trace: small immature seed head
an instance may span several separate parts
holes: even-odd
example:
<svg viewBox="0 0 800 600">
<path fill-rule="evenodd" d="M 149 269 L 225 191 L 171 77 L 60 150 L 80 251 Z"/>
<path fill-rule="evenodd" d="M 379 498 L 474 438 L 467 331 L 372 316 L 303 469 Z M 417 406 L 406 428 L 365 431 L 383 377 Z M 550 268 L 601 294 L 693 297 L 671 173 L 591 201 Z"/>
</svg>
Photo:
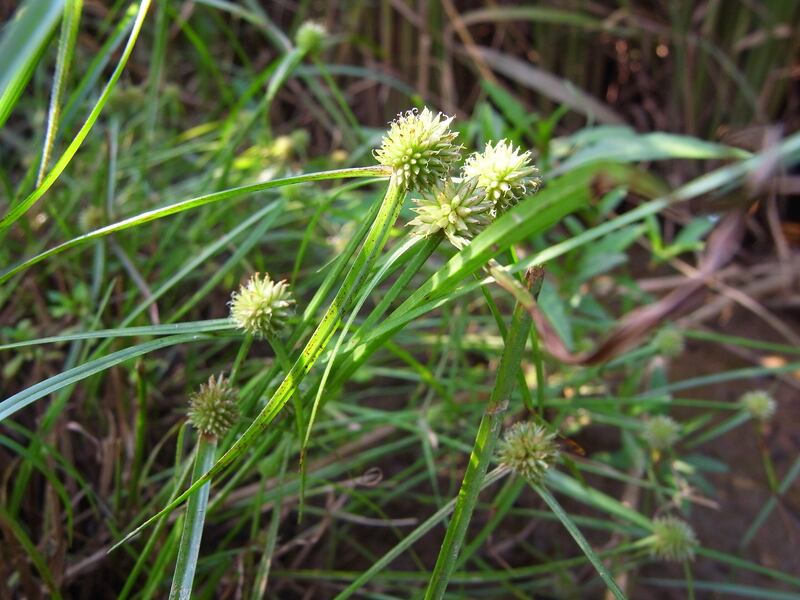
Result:
<svg viewBox="0 0 800 600">
<path fill-rule="evenodd" d="M 235 424 L 239 414 L 236 398 L 237 394 L 221 374 L 215 379 L 212 375 L 206 384 L 202 384 L 197 392 L 191 396 L 188 417 L 192 425 L 200 432 L 205 435 L 217 438 L 221 437 Z"/>
<path fill-rule="evenodd" d="M 678 356 L 685 350 L 685 343 L 683 335 L 680 330 L 673 327 L 665 327 L 658 332 L 653 340 L 653 344 L 660 354 L 667 357 L 673 357 Z"/>
<path fill-rule="evenodd" d="M 688 523 L 674 516 L 666 516 L 655 519 L 653 523 L 653 534 L 648 538 L 651 557 L 664 561 L 685 561 L 694 559 L 694 549 L 698 544 L 698 540 L 694 531 Z"/>
<path fill-rule="evenodd" d="M 291 307 L 295 303 L 286 281 L 273 281 L 268 274 L 261 275 L 256 273 L 238 291 L 233 293 L 230 303 L 231 311 L 231 318 L 239 328 L 256 337 L 262 337 L 279 333 L 283 328 L 292 312 Z"/>
<path fill-rule="evenodd" d="M 776 402 L 768 392 L 761 390 L 754 390 L 746 393 L 742 395 L 739 401 L 743 409 L 751 415 L 755 419 L 762 422 L 767 422 L 774 416 L 777 407 Z"/>
<path fill-rule="evenodd" d="M 461 249 L 487 225 L 492 221 L 489 212 L 491 206 L 482 190 L 478 189 L 476 179 L 463 180 L 459 183 L 454 183 L 449 177 L 429 192 L 423 194 L 423 198 L 415 201 L 417 217 L 410 221 L 409 225 L 414 227 L 411 234 L 426 238 L 441 230 L 455 247 Z"/>
<path fill-rule="evenodd" d="M 493 214 L 502 213 L 517 203 L 525 194 L 535 192 L 541 183 L 537 169 L 531 162 L 531 153 L 527 151 L 522 153 L 506 140 L 501 140 L 494 144 L 488 143 L 482 153 L 473 153 L 467 160 L 464 166 L 464 176 L 477 178 L 479 186 L 485 190 L 487 197 L 493 204 Z"/>
<path fill-rule="evenodd" d="M 530 421 L 514 423 L 507 431 L 499 450 L 499 457 L 502 463 L 527 480 L 534 483 L 540 483 L 546 472 L 556 461 L 559 455 L 559 449 L 553 440 L 555 435 L 540 425 Z"/>
<path fill-rule="evenodd" d="M 314 54 L 320 50 L 328 34 L 326 28 L 320 23 L 313 21 L 306 21 L 300 25 L 295 35 L 295 43 L 297 47 L 305 53 Z"/>
<path fill-rule="evenodd" d="M 654 450 L 661 451 L 668 449 L 678 440 L 680 432 L 680 426 L 675 420 L 668 416 L 662 415 L 658 415 L 646 420 L 642 426 L 641 435 L 650 448 Z"/>
<path fill-rule="evenodd" d="M 457 134 L 449 128 L 454 117 L 448 117 L 425 108 L 420 112 L 411 110 L 401 114 L 391 123 L 389 131 L 384 135 L 381 147 L 373 153 L 380 164 L 391 167 L 398 182 L 404 189 L 425 192 L 430 190 L 434 184 L 443 179 L 452 167 L 460 158 L 461 147 L 454 143 Z"/>
</svg>

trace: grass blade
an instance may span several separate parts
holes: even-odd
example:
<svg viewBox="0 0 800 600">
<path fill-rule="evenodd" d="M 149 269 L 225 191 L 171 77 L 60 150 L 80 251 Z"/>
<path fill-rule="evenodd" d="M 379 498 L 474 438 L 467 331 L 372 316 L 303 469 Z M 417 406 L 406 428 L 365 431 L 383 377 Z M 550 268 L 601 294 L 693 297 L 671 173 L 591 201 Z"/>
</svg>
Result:
<svg viewBox="0 0 800 600">
<path fill-rule="evenodd" d="M 617 600 L 625 600 L 626 597 L 578 528 L 551 493 L 544 487 L 538 484 L 532 484 L 530 485 L 541 497 L 559 519 L 565 527 L 595 568 L 609 589 Z"/>
<path fill-rule="evenodd" d="M 189 600 L 191 593 L 198 559 L 210 489 L 210 482 L 199 489 L 189 500 L 184 518 L 183 526 L 172 584 L 169 596 L 170 600 Z M 192 479 L 197 481 L 210 467 L 214 461 L 217 446 L 216 439 L 199 433 L 199 438 Z"/>
</svg>

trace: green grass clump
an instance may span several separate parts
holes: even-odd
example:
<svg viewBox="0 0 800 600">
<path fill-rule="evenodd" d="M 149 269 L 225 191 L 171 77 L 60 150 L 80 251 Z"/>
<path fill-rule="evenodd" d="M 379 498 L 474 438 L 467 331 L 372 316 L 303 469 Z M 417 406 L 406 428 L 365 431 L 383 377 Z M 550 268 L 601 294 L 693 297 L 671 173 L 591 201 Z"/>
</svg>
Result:
<svg viewBox="0 0 800 600">
<path fill-rule="evenodd" d="M 790 135 L 766 147 L 714 138 L 713 131 L 779 120 L 793 93 L 769 68 L 791 54 L 794 41 L 780 32 L 800 15 L 791 2 L 696 13 L 678 3 L 664 15 L 644 5 L 622 11 L 612 2 L 466 9 L 456 18 L 437 2 L 420 12 L 398 3 L 300 4 L 279 8 L 221 2 L 111 4 L 101 10 L 76 1 L 24 0 L 0 36 L 0 77 L 0 467 L 1 597 L 244 598 L 645 597 L 675 587 L 684 598 L 709 593 L 784 598 L 800 591 L 800 578 L 779 561 L 765 560 L 752 540 L 775 533 L 774 513 L 800 475 L 800 461 L 772 451 L 784 385 L 800 367 L 792 336 L 773 305 L 736 292 L 743 269 L 733 269 L 745 224 L 749 192 L 772 173 L 800 163 L 800 135 Z M 737 476 L 759 484 L 749 514 L 733 514 L 729 485 Z M 773 329 L 763 339 L 717 317 L 745 308 Z M 709 509 L 735 533 L 733 541 L 708 531 Z M 775 204 L 751 231 L 775 231 Z M 719 91 L 693 73 L 714 66 Z M 772 391 L 740 393 L 755 378 Z M 734 435 L 736 462 L 725 450 Z M 741 89 L 733 103 L 722 92 Z"/>
</svg>

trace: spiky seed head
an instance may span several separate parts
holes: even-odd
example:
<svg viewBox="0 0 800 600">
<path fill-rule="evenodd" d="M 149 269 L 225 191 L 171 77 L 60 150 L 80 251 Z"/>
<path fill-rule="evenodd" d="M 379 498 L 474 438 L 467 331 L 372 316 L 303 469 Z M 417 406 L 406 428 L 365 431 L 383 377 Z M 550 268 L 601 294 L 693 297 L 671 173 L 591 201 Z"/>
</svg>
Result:
<svg viewBox="0 0 800 600">
<path fill-rule="evenodd" d="M 413 227 L 412 235 L 427 237 L 442 230 L 453 245 L 461 249 L 486 226 L 492 221 L 489 211 L 491 207 L 484 194 L 477 186 L 477 180 L 471 179 L 456 183 L 448 177 L 446 180 L 438 184 L 429 192 L 423 193 L 423 198 L 415 201 L 417 206 L 413 209 L 418 215 L 408 223 Z"/>
<path fill-rule="evenodd" d="M 295 45 L 304 52 L 313 54 L 319 51 L 328 35 L 327 29 L 320 23 L 313 21 L 306 21 L 299 26 L 295 36 Z"/>
<path fill-rule="evenodd" d="M 515 423 L 506 432 L 499 450 L 499 457 L 502 463 L 527 480 L 534 483 L 540 483 L 546 472 L 556 461 L 559 455 L 559 450 L 554 440 L 555 435 L 540 425 L 533 422 L 528 421 Z"/>
<path fill-rule="evenodd" d="M 268 274 L 255 273 L 238 291 L 233 293 L 230 303 L 231 311 L 231 318 L 239 328 L 256 337 L 261 337 L 278 334 L 285 326 L 288 319 L 292 313 L 293 298 L 287 282 L 282 280 L 277 282 L 273 281 Z"/>
<path fill-rule="evenodd" d="M 685 350 L 685 345 L 684 337 L 681 331 L 674 327 L 665 327 L 658 332 L 653 340 L 653 344 L 660 354 L 669 357 L 674 357 L 680 355 Z"/>
<path fill-rule="evenodd" d="M 666 450 L 676 443 L 679 438 L 680 430 L 680 426 L 675 420 L 668 416 L 664 415 L 659 415 L 647 419 L 642 426 L 641 435 L 650 448 L 654 450 L 661 451 Z"/>
<path fill-rule="evenodd" d="M 693 559 L 698 540 L 694 531 L 688 523 L 672 515 L 657 518 L 653 522 L 653 534 L 648 538 L 650 555 L 656 559 L 664 561 L 684 561 Z"/>
<path fill-rule="evenodd" d="M 205 435 L 217 438 L 222 437 L 236 422 L 239 416 L 237 401 L 237 393 L 223 376 L 219 375 L 216 379 L 212 375 L 206 383 L 201 385 L 199 389 L 190 398 L 190 407 L 188 413 L 189 421 L 198 431 Z"/>
<path fill-rule="evenodd" d="M 435 183 L 443 180 L 454 164 L 461 159 L 461 146 L 455 145 L 456 133 L 449 128 L 454 117 L 448 117 L 425 108 L 421 111 L 411 110 L 399 115 L 390 125 L 389 131 L 383 137 L 381 147 L 373 153 L 380 164 L 391 167 L 394 176 L 403 189 L 424 192 L 431 190 Z"/>
<path fill-rule="evenodd" d="M 538 175 L 538 170 L 531 162 L 531 155 L 530 151 L 522 152 L 506 140 L 501 140 L 494 144 L 488 142 L 482 153 L 474 153 L 468 157 L 464 167 L 464 176 L 477 178 L 479 186 L 484 189 L 493 206 L 493 214 L 499 214 L 514 206 L 526 194 L 535 192 L 539 188 L 541 181 Z"/>
<path fill-rule="evenodd" d="M 761 390 L 754 390 L 746 393 L 742 395 L 739 401 L 743 409 L 751 415 L 755 419 L 762 422 L 766 422 L 772 419 L 776 411 L 777 406 L 775 400 L 768 392 Z"/>
</svg>

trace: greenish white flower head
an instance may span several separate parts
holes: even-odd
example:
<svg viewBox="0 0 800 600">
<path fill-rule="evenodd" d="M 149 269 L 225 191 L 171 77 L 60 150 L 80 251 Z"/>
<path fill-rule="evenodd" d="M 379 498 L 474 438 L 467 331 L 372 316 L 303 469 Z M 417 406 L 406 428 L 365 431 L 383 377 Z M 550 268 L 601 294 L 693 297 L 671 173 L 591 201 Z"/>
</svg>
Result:
<svg viewBox="0 0 800 600">
<path fill-rule="evenodd" d="M 483 188 L 488 198 L 493 203 L 493 214 L 501 213 L 518 203 L 524 195 L 535 192 L 541 183 L 537 168 L 532 164 L 530 151 L 522 152 L 506 140 L 501 140 L 494 144 L 488 143 L 482 153 L 474 153 L 468 157 L 464 167 L 464 176 L 477 178 L 479 186 Z"/>
<path fill-rule="evenodd" d="M 422 199 L 415 201 L 417 206 L 413 209 L 418 215 L 408 223 L 413 227 L 412 234 L 422 237 L 427 237 L 442 230 L 454 247 L 461 249 L 487 225 L 491 222 L 490 210 L 492 205 L 478 187 L 476 179 L 465 179 L 458 183 L 448 178 L 436 186 L 429 192 L 423 193 Z"/>
<path fill-rule="evenodd" d="M 320 23 L 313 21 L 306 21 L 300 25 L 295 35 L 295 43 L 298 48 L 304 52 L 313 54 L 320 50 L 328 34 L 326 28 Z"/>
<path fill-rule="evenodd" d="M 542 482 L 547 470 L 557 461 L 559 454 L 559 450 L 554 440 L 554 435 L 542 426 L 533 422 L 517 422 L 507 430 L 499 450 L 499 458 L 503 464 L 528 481 L 534 483 Z"/>
<path fill-rule="evenodd" d="M 255 273 L 238 291 L 233 293 L 230 303 L 231 311 L 231 318 L 239 328 L 256 337 L 263 337 L 280 333 L 292 313 L 292 306 L 295 302 L 286 281 L 273 281 L 268 274 Z"/>
<path fill-rule="evenodd" d="M 698 540 L 694 531 L 688 523 L 674 516 L 666 516 L 655 519 L 653 523 L 653 533 L 648 539 L 648 544 L 651 557 L 664 561 L 676 561 L 680 562 L 693 559 Z"/>
<path fill-rule="evenodd" d="M 205 435 L 216 438 L 222 437 L 236 422 L 239 416 L 239 412 L 236 399 L 237 393 L 220 374 L 216 379 L 212 375 L 206 384 L 202 384 L 197 392 L 191 396 L 188 417 L 192 425 L 200 432 Z"/>
<path fill-rule="evenodd" d="M 745 393 L 741 396 L 740 401 L 741 405 L 753 418 L 765 423 L 773 418 L 777 407 L 775 399 L 767 392 L 762 390 L 756 390 Z"/>
<path fill-rule="evenodd" d="M 425 108 L 421 111 L 411 110 L 401 114 L 391 123 L 389 131 L 384 135 L 381 146 L 374 154 L 379 163 L 392 168 L 393 176 L 403 189 L 424 192 L 430 191 L 434 185 L 444 179 L 455 163 L 460 160 L 461 146 L 455 145 L 456 133 L 449 128 L 454 117 L 448 117 Z"/>
<path fill-rule="evenodd" d="M 668 357 L 674 357 L 679 355 L 684 351 L 685 343 L 682 332 L 676 328 L 672 327 L 665 327 L 657 333 L 653 341 L 654 346 L 658 349 L 659 353 Z"/>
<path fill-rule="evenodd" d="M 644 422 L 641 432 L 642 437 L 651 449 L 659 451 L 666 450 L 675 444 L 679 438 L 680 432 L 680 426 L 675 420 L 668 416 L 663 415 L 659 415 L 648 419 Z"/>
</svg>

